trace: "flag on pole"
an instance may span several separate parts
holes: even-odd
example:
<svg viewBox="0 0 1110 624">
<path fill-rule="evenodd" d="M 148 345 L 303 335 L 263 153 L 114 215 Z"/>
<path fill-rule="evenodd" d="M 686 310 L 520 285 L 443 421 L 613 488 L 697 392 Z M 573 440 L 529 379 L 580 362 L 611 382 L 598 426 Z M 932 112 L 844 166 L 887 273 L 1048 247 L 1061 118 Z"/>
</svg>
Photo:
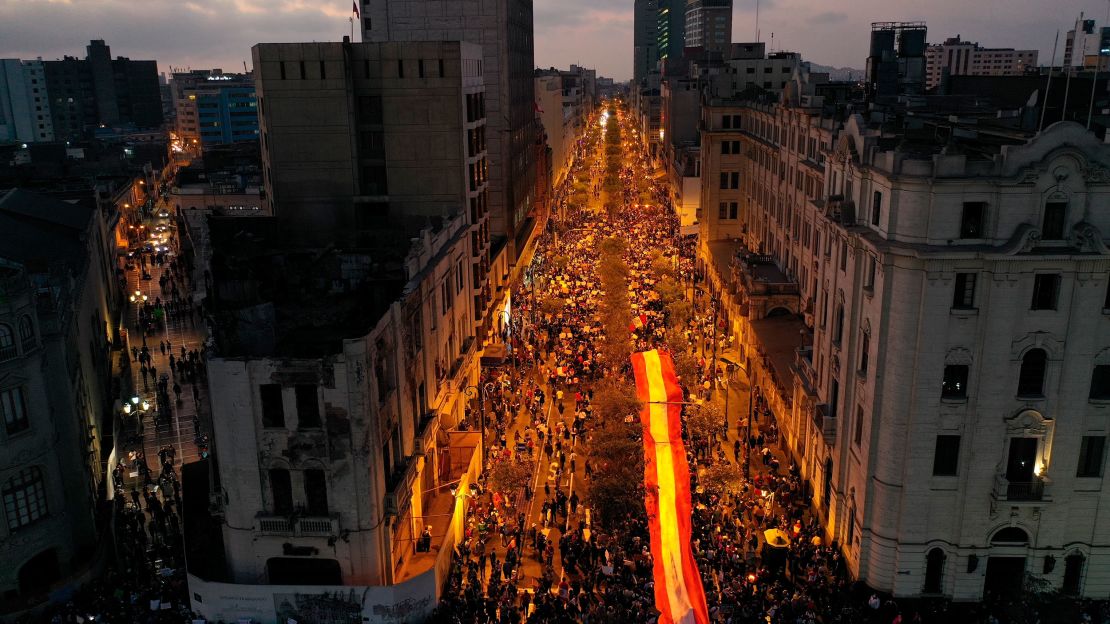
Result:
<svg viewBox="0 0 1110 624">
<path fill-rule="evenodd" d="M 355 17 L 356 18 L 360 18 L 360 12 L 357 4 L 357 0 L 353 0 L 352 5 L 352 11 Z"/>
<path fill-rule="evenodd" d="M 630 332 L 635 332 L 645 327 L 647 323 L 647 319 L 646 314 L 640 314 L 637 316 L 633 317 L 632 321 L 629 327 Z"/>
<path fill-rule="evenodd" d="M 703 585 L 691 547 L 692 526 L 692 508 L 689 467 L 681 435 L 681 403 L 683 396 L 669 354 L 655 350 L 633 353 L 631 357 L 636 383 L 637 398 L 644 403 L 641 413 L 645 459 L 645 506 L 649 522 L 650 543 L 653 560 L 655 606 L 660 613 L 659 624 L 709 624 L 708 608 Z"/>
</svg>

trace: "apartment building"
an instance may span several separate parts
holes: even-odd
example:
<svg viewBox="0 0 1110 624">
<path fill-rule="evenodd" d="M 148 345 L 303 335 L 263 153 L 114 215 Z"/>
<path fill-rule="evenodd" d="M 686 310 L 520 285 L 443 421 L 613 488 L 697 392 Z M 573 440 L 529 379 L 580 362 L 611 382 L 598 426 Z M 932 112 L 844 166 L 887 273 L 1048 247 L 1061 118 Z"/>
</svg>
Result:
<svg viewBox="0 0 1110 624">
<path fill-rule="evenodd" d="M 18 59 L 0 59 L 0 143 L 17 143 L 48 142 L 54 140 L 54 134 L 50 100 L 46 91 L 45 71 L 41 60 L 31 61 L 22 61 Z"/>
<path fill-rule="evenodd" d="M 183 148 L 204 149 L 217 145 L 258 139 L 258 114 L 254 80 L 252 74 L 225 74 L 220 69 L 173 73 L 170 85 L 175 111 L 175 135 Z"/>
<path fill-rule="evenodd" d="M 710 50 L 724 51 L 728 49 L 731 43 L 732 27 L 732 0 L 687 0 L 685 12 L 685 47 L 694 47 Z"/>
<path fill-rule="evenodd" d="M 984 48 L 975 42 L 964 41 L 958 36 L 946 39 L 942 44 L 934 44 L 927 46 L 925 53 L 926 61 L 926 89 L 932 89 L 940 85 L 944 76 L 966 75 L 977 76 L 1020 76 L 1030 71 L 1036 71 L 1038 50 L 1017 50 L 1010 48 Z"/>
</svg>

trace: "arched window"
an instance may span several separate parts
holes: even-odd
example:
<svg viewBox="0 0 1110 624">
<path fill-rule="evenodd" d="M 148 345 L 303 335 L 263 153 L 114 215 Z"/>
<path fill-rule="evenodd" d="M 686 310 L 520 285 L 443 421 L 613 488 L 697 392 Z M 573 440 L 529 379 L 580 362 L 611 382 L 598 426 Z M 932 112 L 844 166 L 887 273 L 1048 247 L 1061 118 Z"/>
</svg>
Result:
<svg viewBox="0 0 1110 624">
<path fill-rule="evenodd" d="M 43 476 L 40 468 L 32 466 L 24 469 L 7 480 L 4 484 L 1 493 L 3 500 L 4 512 L 9 530 L 14 531 L 33 524 L 47 516 L 47 501 Z"/>
<path fill-rule="evenodd" d="M 1077 552 L 1069 555 L 1065 558 L 1065 567 L 1062 588 L 1062 592 L 1067 595 L 1079 595 L 1081 588 L 1085 558 L 1083 554 Z"/>
<path fill-rule="evenodd" d="M 1030 349 L 1023 357 L 1019 375 L 1018 388 L 1018 396 L 1040 397 L 1044 395 L 1044 383 L 1047 360 L 1047 353 L 1042 349 Z"/>
<path fill-rule="evenodd" d="M 271 492 L 272 512 L 277 515 L 290 515 L 293 511 L 293 503 L 292 486 L 290 472 L 283 468 L 273 468 L 268 471 Z"/>
<path fill-rule="evenodd" d="M 33 325 L 30 315 L 24 315 L 19 322 L 19 332 L 21 344 L 23 346 L 24 352 L 34 347 L 34 338 L 35 340 Z"/>
<path fill-rule="evenodd" d="M 0 324 L 0 361 L 2 361 L 15 358 L 18 355 L 14 337 L 11 327 L 5 324 Z"/>
<path fill-rule="evenodd" d="M 991 544 L 1027 544 L 1029 541 L 1028 535 L 1023 529 L 1016 527 L 1005 527 L 996 532 L 991 539 Z"/>
<path fill-rule="evenodd" d="M 942 592 L 942 586 L 944 566 L 946 558 L 944 551 L 940 548 L 933 548 L 927 553 L 925 579 L 923 590 L 924 593 L 930 593 L 934 594 Z"/>
</svg>

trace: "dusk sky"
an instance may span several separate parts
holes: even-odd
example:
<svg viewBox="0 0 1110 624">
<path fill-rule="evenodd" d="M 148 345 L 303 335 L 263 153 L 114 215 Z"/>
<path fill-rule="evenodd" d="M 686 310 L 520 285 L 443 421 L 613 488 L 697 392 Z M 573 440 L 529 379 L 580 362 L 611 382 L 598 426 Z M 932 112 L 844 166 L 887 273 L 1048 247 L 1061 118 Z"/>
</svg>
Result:
<svg viewBox="0 0 1110 624">
<path fill-rule="evenodd" d="M 227 71 L 241 71 L 254 42 L 336 40 L 349 31 L 350 0 L 0 0 L 0 58 L 57 58 L 67 54 L 83 57 L 88 39 L 106 39 L 114 54 L 137 59 L 157 59 L 160 69 L 220 67 Z M 1041 64 L 1048 63 L 1057 29 L 1062 33 L 1057 57 L 1062 56 L 1064 32 L 1072 27 L 1080 10 L 1103 25 L 1107 16 L 1107 1 L 1103 0 L 825 0 L 762 0 L 759 29 L 765 42 L 774 34 L 773 48 L 799 51 L 805 60 L 827 65 L 863 68 L 870 21 L 926 20 L 932 43 L 957 34 L 989 47 L 1039 48 Z M 597 68 L 601 74 L 624 80 L 631 76 L 633 0 L 535 0 L 535 45 L 537 66 L 567 67 L 571 62 Z M 735 0 L 733 41 L 748 41 L 756 38 L 755 0 Z"/>
</svg>

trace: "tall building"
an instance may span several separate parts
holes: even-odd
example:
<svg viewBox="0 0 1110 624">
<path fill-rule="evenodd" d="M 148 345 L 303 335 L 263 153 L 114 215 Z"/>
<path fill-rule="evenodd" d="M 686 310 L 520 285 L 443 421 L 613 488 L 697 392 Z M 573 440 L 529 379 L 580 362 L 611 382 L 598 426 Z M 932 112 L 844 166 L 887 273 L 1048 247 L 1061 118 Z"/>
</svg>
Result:
<svg viewBox="0 0 1110 624">
<path fill-rule="evenodd" d="M 229 584 L 191 577 L 189 590 L 202 596 L 197 608 L 210 619 L 226 619 L 235 583 L 274 595 L 249 615 L 268 619 L 288 589 L 261 585 L 323 585 L 298 591 L 307 596 L 359 593 L 367 598 L 348 606 L 366 617 L 409 598 L 417 620 L 433 607 L 447 570 L 437 553 L 450 553 L 460 536 L 466 511 L 465 493 L 479 471 L 481 435 L 475 429 L 467 390 L 477 383 L 478 326 L 493 292 L 487 276 L 507 272 L 507 265 L 491 270 L 487 189 L 486 117 L 481 46 L 459 41 L 257 44 L 252 50 L 261 122 L 265 186 L 274 217 L 210 218 L 215 349 L 208 363 L 212 385 L 216 456 L 225 496 L 218 528 Z M 244 440 L 253 451 L 240 452 Z"/>
<path fill-rule="evenodd" d="M 124 57 L 111 58 L 109 48 L 103 40 L 93 40 L 87 48 L 87 57 L 83 60 L 68 56 L 60 60 L 43 62 L 56 140 L 80 139 L 87 137 L 98 127 L 132 127 L 142 129 L 159 128 L 163 122 L 161 98 L 156 61 L 134 61 Z"/>
<path fill-rule="evenodd" d="M 685 45 L 685 34 L 686 0 L 658 0 L 657 22 L 656 29 L 656 44 L 658 57 L 663 63 L 664 73 L 669 74 L 684 73 L 685 68 L 683 56 Z"/>
<path fill-rule="evenodd" d="M 1067 33 L 1065 43 L 1063 67 L 1095 68 L 1102 71 L 1110 68 L 1110 26 L 1097 27 L 1095 19 L 1084 19 L 1084 14 L 1080 13 L 1074 28 Z"/>
<path fill-rule="evenodd" d="M 15 143 L 48 142 L 54 140 L 53 122 L 50 112 L 50 102 L 46 90 L 46 83 L 42 60 L 22 61 L 18 59 L 0 59 L 0 143 Z"/>
<path fill-rule="evenodd" d="M 492 0 L 476 3 L 469 0 L 446 0 L 432 4 L 421 0 L 362 0 L 362 35 L 364 41 L 464 41 L 482 45 L 482 70 L 487 108 L 489 167 L 489 206 L 492 236 L 507 238 L 510 262 L 515 266 L 523 266 L 519 261 L 533 237 L 538 211 L 547 207 L 535 205 L 535 149 L 542 143 L 535 114 L 534 77 L 533 0 Z"/>
<path fill-rule="evenodd" d="M 921 95 L 924 91 L 926 80 L 926 64 L 925 60 L 927 27 L 924 22 L 877 22 L 872 24 L 869 55 L 867 59 L 866 80 L 869 95 L 873 100 L 895 98 L 901 95 Z"/>
<path fill-rule="evenodd" d="M 698 47 L 706 50 L 727 51 L 731 43 L 732 27 L 732 0 L 687 0 L 685 18 L 685 47 Z"/>
<path fill-rule="evenodd" d="M 109 450 L 101 443 L 112 438 L 112 406 L 110 344 L 117 326 L 119 295 L 114 276 L 116 251 L 106 215 L 91 201 L 63 201 L 17 188 L 0 197 L 0 371 L 0 551 L 5 564 L 0 567 L 0 613 L 23 609 L 45 600 L 55 582 L 86 570 L 102 537 L 97 521 L 97 503 Z"/>
<path fill-rule="evenodd" d="M 926 49 L 926 89 L 932 89 L 941 83 L 943 76 L 967 75 L 978 76 L 1019 76 L 1036 69 L 1038 50 L 1017 50 L 1010 48 L 983 48 L 977 43 L 964 41 L 958 36 L 946 39 L 942 44 L 929 45 Z"/>
<path fill-rule="evenodd" d="M 203 148 L 242 141 L 256 140 L 258 136 L 258 115 L 254 81 L 252 74 L 226 74 L 219 70 L 195 70 L 185 73 L 173 73 L 171 84 L 175 113 L 175 129 L 178 139 L 183 146 Z"/>
<path fill-rule="evenodd" d="M 634 52 L 633 75 L 633 89 L 637 88 L 642 84 L 648 73 L 655 70 L 658 60 L 658 45 L 657 36 L 659 0 L 635 0 L 634 11 L 634 25 L 633 42 Z"/>
</svg>

